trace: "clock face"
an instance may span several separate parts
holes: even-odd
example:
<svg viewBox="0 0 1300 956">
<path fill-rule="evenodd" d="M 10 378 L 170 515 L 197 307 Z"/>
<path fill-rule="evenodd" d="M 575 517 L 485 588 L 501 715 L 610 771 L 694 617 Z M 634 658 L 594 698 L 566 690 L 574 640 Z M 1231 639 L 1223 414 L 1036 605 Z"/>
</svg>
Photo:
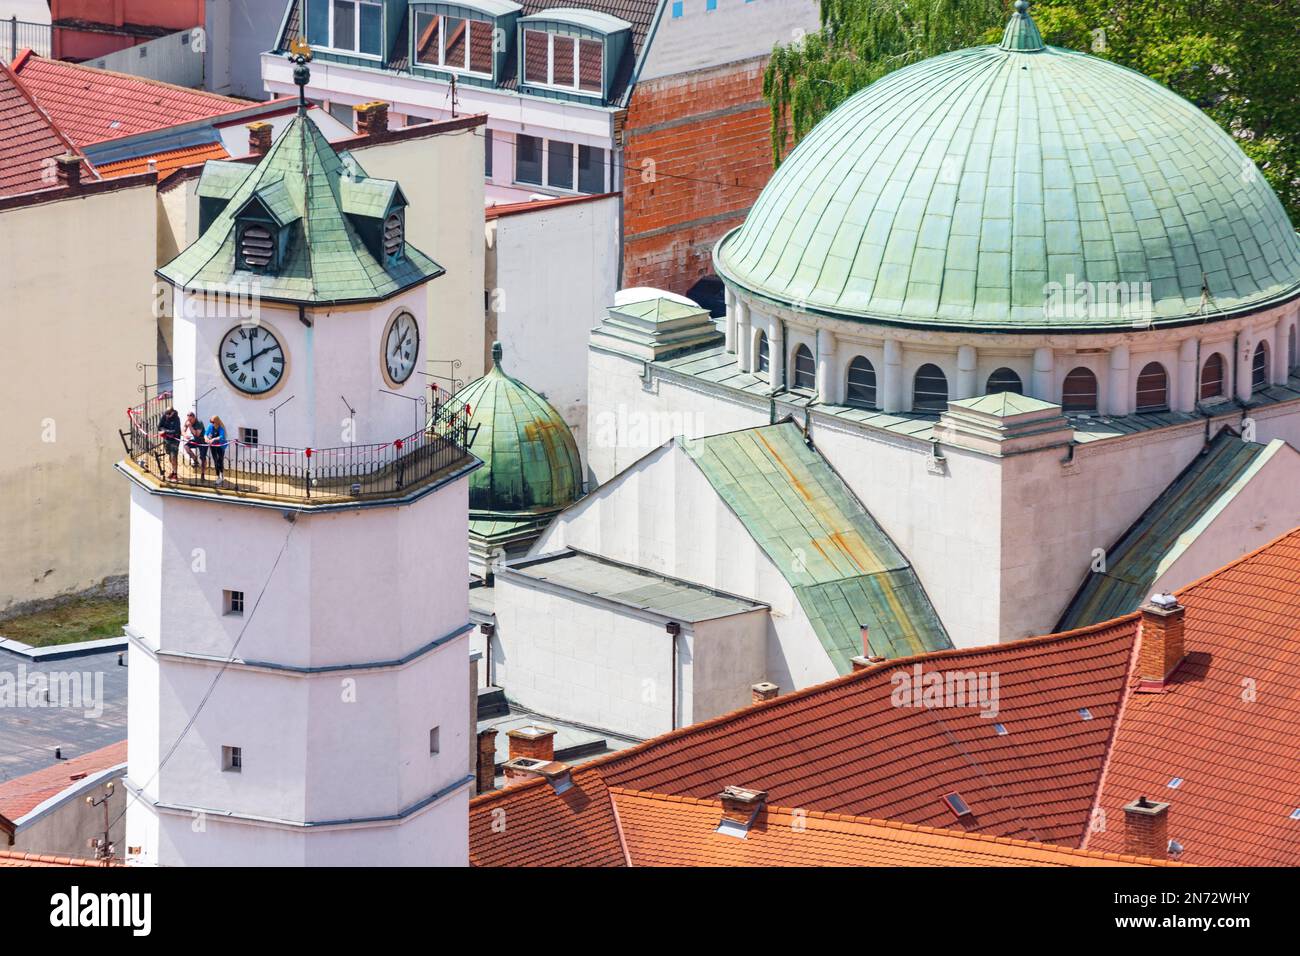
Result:
<svg viewBox="0 0 1300 956">
<path fill-rule="evenodd" d="M 255 395 L 267 393 L 279 383 L 285 371 L 286 356 L 281 343 L 269 329 L 263 326 L 241 326 L 229 330 L 220 347 L 219 360 L 227 380 L 239 391 Z"/>
<path fill-rule="evenodd" d="M 388 377 L 395 384 L 401 384 L 407 381 L 415 369 L 419 348 L 419 334 L 417 322 L 409 312 L 401 312 L 392 319 L 388 325 L 382 343 L 383 352 L 382 361 Z"/>
</svg>

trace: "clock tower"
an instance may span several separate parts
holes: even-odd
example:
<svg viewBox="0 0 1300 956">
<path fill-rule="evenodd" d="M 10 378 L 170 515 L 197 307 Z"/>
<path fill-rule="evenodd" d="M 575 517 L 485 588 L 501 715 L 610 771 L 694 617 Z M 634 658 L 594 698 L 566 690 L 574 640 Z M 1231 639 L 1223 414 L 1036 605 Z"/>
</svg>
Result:
<svg viewBox="0 0 1300 956">
<path fill-rule="evenodd" d="M 209 162 L 198 184 L 201 237 L 158 272 L 174 291 L 174 387 L 130 411 L 122 471 L 131 481 L 127 861 L 163 865 L 460 865 L 466 864 L 471 724 L 467 589 L 464 563 L 469 475 L 479 464 L 468 452 L 468 414 L 462 404 L 426 405 L 427 284 L 444 270 L 405 240 L 406 200 L 398 183 L 369 177 L 350 153 L 337 153 L 306 116 L 305 103 L 258 164 Z M 187 422 L 178 446 L 168 406 L 194 413 L 205 437 Z M 299 55 L 297 74 L 306 82 L 306 57 Z"/>
</svg>

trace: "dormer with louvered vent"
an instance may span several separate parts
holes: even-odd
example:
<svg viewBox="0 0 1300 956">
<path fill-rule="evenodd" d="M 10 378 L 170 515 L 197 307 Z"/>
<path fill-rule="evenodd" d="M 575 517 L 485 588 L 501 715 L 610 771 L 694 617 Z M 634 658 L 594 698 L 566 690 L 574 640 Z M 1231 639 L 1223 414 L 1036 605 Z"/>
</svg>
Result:
<svg viewBox="0 0 1300 956">
<path fill-rule="evenodd" d="M 295 188 L 296 179 L 280 178 L 263 184 L 235 211 L 236 239 L 236 270 L 266 274 L 275 274 L 284 260 L 295 224 L 301 219 L 301 188 Z"/>
<path fill-rule="evenodd" d="M 342 209 L 371 253 L 387 268 L 401 262 L 405 257 L 405 210 L 407 200 L 396 182 L 359 175 L 340 181 L 340 203 Z M 345 165 L 356 162 L 346 154 Z"/>
</svg>

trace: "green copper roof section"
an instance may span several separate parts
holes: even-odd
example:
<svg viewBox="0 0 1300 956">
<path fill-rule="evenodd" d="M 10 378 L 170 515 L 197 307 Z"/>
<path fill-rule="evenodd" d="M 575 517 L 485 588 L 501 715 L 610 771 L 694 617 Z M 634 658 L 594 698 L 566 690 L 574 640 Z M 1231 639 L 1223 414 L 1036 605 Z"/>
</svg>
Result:
<svg viewBox="0 0 1300 956">
<path fill-rule="evenodd" d="M 1028 12 L 1029 3 L 1024 0 L 1016 0 L 1015 9 L 1005 29 L 1000 48 L 1007 51 L 1030 52 L 1042 51 L 1045 47 L 1040 32 Z"/>
<path fill-rule="evenodd" d="M 230 199 L 253 171 L 255 167 L 248 164 L 217 160 L 207 161 L 202 169 L 196 191 L 197 195 L 205 198 Z"/>
<path fill-rule="evenodd" d="M 1060 406 L 1033 397 L 1011 392 L 998 392 L 949 402 L 950 405 L 968 409 L 999 417 L 1009 417 L 1036 412 L 1060 411 Z"/>
<path fill-rule="evenodd" d="M 1136 610 L 1150 593 L 1157 580 L 1222 511 L 1268 461 L 1286 446 L 1279 438 L 1266 445 L 1247 442 L 1225 429 L 1217 435 L 1208 448 L 1167 488 L 1107 554 L 1106 571 L 1092 571 L 1057 626 L 1059 632 L 1109 620 Z"/>
<path fill-rule="evenodd" d="M 367 178 L 345 178 L 340 184 L 340 195 L 343 211 L 349 214 L 378 218 L 384 217 L 397 199 L 405 200 L 397 183 L 393 181 Z"/>
<path fill-rule="evenodd" d="M 1088 55 L 1051 46 L 1028 55 L 1033 21 L 1014 16 L 1005 45 L 958 50 L 894 71 L 844 102 L 803 139 L 772 177 L 742 224 L 715 247 L 715 267 L 727 283 L 786 306 L 852 319 L 924 327 L 1055 331 L 1145 327 L 1254 311 L 1300 295 L 1300 240 L 1268 183 L 1229 136 L 1193 104 L 1134 71 Z M 1137 283 L 1115 291 L 1116 306 L 1077 312 L 1044 309 L 1049 293 L 1084 283 Z"/>
<path fill-rule="evenodd" d="M 365 246 L 342 198 L 369 188 L 374 195 L 392 194 L 397 184 L 370 180 L 353 158 L 345 164 L 310 119 L 301 114 L 292 119 L 257 166 L 210 162 L 199 182 L 200 196 L 230 200 L 202 236 L 157 272 L 175 285 L 194 289 L 227 290 L 233 282 L 257 283 L 261 298 L 307 304 L 378 301 L 439 276 L 445 270 L 408 242 L 401 260 L 385 265 Z M 273 274 L 236 271 L 236 216 L 255 194 L 285 223 L 289 238 L 283 261 Z M 374 187 L 357 187 L 357 181 L 374 182 Z M 245 173 L 237 185 L 237 165 Z"/>
<path fill-rule="evenodd" d="M 582 471 L 578 449 L 569 428 L 555 409 L 540 394 L 503 372 L 501 343 L 493 344 L 493 365 L 487 374 L 457 393 L 457 400 L 469 405 L 473 452 L 485 465 L 470 476 L 469 502 L 472 529 L 484 537 L 513 533 L 544 516 L 555 513 L 580 498 L 582 491 Z"/>
<path fill-rule="evenodd" d="M 692 440 L 680 439 L 683 448 L 791 585 L 830 659 L 842 674 L 851 670 L 851 659 L 861 653 L 860 626 L 869 626 L 873 651 L 894 658 L 953 647 L 914 571 L 900 552 L 828 463 L 805 443 L 801 431 L 792 423 L 784 423 Z"/>
</svg>

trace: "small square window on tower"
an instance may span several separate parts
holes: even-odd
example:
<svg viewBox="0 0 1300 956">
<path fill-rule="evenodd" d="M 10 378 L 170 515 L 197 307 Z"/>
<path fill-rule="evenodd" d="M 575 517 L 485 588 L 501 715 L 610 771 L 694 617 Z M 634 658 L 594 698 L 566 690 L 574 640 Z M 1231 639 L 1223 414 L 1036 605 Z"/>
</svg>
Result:
<svg viewBox="0 0 1300 956">
<path fill-rule="evenodd" d="M 244 612 L 244 592 L 233 590 L 223 590 L 223 611 L 225 615 L 242 616 Z"/>
<path fill-rule="evenodd" d="M 257 445 L 259 442 L 259 430 L 255 428 L 242 427 L 239 429 L 240 443 L 246 445 Z"/>
<path fill-rule="evenodd" d="M 440 731 L 439 727 L 434 727 L 429 732 L 429 744 L 430 754 L 438 754 L 440 751 Z"/>
<path fill-rule="evenodd" d="M 233 746 L 222 746 L 222 768 L 223 772 L 233 772 L 237 773 L 242 771 L 242 748 Z"/>
</svg>

